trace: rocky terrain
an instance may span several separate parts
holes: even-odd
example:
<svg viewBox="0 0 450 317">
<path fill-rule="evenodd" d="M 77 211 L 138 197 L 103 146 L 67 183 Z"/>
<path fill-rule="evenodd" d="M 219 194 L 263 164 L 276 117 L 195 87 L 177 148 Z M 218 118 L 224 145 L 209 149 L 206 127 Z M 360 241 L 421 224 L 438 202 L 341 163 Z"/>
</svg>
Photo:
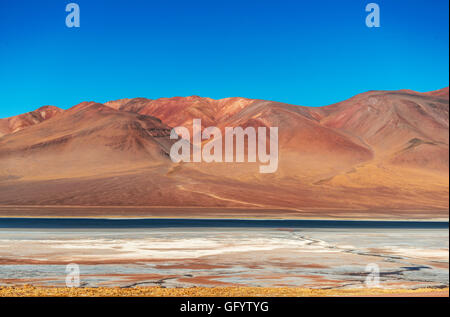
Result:
<svg viewBox="0 0 450 317">
<path fill-rule="evenodd" d="M 177 207 L 234 208 L 262 210 L 272 209 L 289 210 L 295 213 L 309 212 L 318 217 L 329 210 L 346 210 L 350 217 L 387 217 L 400 213 L 412 218 L 448 218 L 449 178 L 449 87 L 437 91 L 422 93 L 407 90 L 393 91 L 370 91 L 336 104 L 317 108 L 292 105 L 272 101 L 232 98 L 217 100 L 195 96 L 156 99 L 136 98 L 111 101 L 105 103 L 85 102 L 65 110 L 50 106 L 42 107 L 32 112 L 0 120 L 0 206 L 127 206 L 159 208 Z M 262 174 L 258 172 L 259 163 L 173 163 L 169 157 L 171 128 L 179 126 L 192 127 L 192 119 L 202 119 L 202 127 L 279 127 L 279 167 L 275 174 Z"/>
</svg>

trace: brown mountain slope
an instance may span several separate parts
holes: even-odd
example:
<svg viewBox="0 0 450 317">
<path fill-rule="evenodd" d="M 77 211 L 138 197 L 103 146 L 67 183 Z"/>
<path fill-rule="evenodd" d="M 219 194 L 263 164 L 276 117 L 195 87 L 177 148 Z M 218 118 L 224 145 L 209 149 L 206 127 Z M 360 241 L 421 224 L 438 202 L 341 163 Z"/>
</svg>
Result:
<svg viewBox="0 0 450 317">
<path fill-rule="evenodd" d="M 280 145 L 286 145 L 294 139 L 291 134 L 299 132 L 297 129 L 304 127 L 305 134 L 310 129 L 311 135 L 304 137 L 310 141 L 316 141 L 311 136 L 318 133 L 313 130 L 328 131 L 327 127 L 321 126 L 316 112 L 309 108 L 275 102 L 242 98 L 229 98 L 217 100 L 195 96 L 185 97 L 162 98 L 155 100 L 151 100 L 143 98 L 125 99 L 109 102 L 104 105 L 114 105 L 119 109 L 157 117 L 172 127 L 181 126 L 192 128 L 192 119 L 202 119 L 202 127 L 216 126 L 222 129 L 226 127 L 246 126 L 277 126 L 285 128 L 285 132 L 280 140 Z M 323 138 L 329 137 L 337 132 L 334 130 Z M 303 135 L 295 135 L 296 139 L 301 140 Z M 341 136 L 343 140 L 349 136 Z"/>
<path fill-rule="evenodd" d="M 141 98 L 115 100 L 102 105 L 91 102 L 78 105 L 55 117 L 12 134 L 0 137 L 0 205 L 143 206 L 187 206 L 254 209 L 283 208 L 300 215 L 323 216 L 333 210 L 346 210 L 359 217 L 393 217 L 398 214 L 416 216 L 414 210 L 420 211 L 420 217 L 448 217 L 448 89 L 442 91 L 422 94 L 409 91 L 394 92 L 376 91 L 365 93 L 340 103 L 322 108 L 310 108 L 269 101 L 234 98 L 216 100 L 194 96 L 152 100 Z M 201 118 L 203 126 L 215 125 L 222 129 L 228 126 L 279 127 L 279 163 L 277 173 L 261 175 L 258 170 L 259 163 L 172 163 L 167 154 L 173 141 L 169 140 L 170 127 L 185 126 L 191 129 L 192 119 Z"/>
<path fill-rule="evenodd" d="M 364 139 L 369 144 L 381 152 L 397 150 L 415 137 L 440 143 L 448 144 L 448 136 L 447 132 L 449 127 L 448 116 L 448 100 L 416 94 L 401 92 L 369 92 L 337 104 L 321 108 L 320 112 L 325 116 L 320 120 L 323 125 L 341 130 L 355 135 Z"/>
<path fill-rule="evenodd" d="M 449 118 L 448 94 L 445 100 L 445 90 L 430 94 L 421 94 L 409 91 L 387 92 L 368 92 L 337 104 L 318 109 L 323 117 L 320 122 L 327 127 L 331 127 L 360 138 L 371 147 L 378 158 L 383 159 L 390 159 L 392 163 L 400 164 L 404 163 L 412 167 L 448 170 Z"/>
<path fill-rule="evenodd" d="M 36 110 L 23 114 L 4 119 L 0 119 L 0 137 L 7 134 L 16 132 L 28 127 L 49 119 L 64 111 L 59 108 L 52 106 L 43 106 Z"/>
<path fill-rule="evenodd" d="M 12 134 L 6 135 L 0 139 L 0 159 L 2 163 L 2 173 L 4 177 L 12 177 L 24 179 L 75 176 L 90 174 L 98 174 L 101 170 L 120 169 L 130 169 L 133 165 L 145 163 L 158 164 L 162 162 L 169 162 L 168 153 L 171 144 L 169 139 L 170 129 L 156 118 L 118 111 L 94 102 L 84 102 L 67 110 L 58 116 Z"/>
<path fill-rule="evenodd" d="M 422 94 L 430 96 L 439 97 L 448 100 L 449 100 L 449 87 L 447 87 L 434 91 L 424 93 Z"/>
<path fill-rule="evenodd" d="M 202 119 L 203 126 L 218 125 L 218 123 L 224 121 L 230 116 L 246 107 L 254 102 L 254 100 L 243 98 L 229 98 L 218 100 L 214 100 L 210 98 L 204 98 L 197 96 L 192 96 L 188 97 L 183 97 L 161 98 L 156 100 L 152 100 L 144 98 L 122 99 L 108 102 L 104 104 L 113 108 L 125 111 L 136 112 L 140 114 L 149 115 L 156 117 L 160 119 L 167 124 L 171 126 L 192 126 L 192 119 L 197 118 Z"/>
</svg>

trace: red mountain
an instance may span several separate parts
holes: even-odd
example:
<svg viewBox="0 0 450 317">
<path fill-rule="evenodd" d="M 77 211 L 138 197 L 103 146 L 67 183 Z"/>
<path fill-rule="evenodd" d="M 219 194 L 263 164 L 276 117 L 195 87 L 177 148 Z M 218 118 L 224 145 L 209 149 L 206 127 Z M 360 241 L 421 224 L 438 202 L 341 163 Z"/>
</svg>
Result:
<svg viewBox="0 0 450 317">
<path fill-rule="evenodd" d="M 64 111 L 59 108 L 52 106 L 43 106 L 36 110 L 31 112 L 16 116 L 10 117 L 11 118 L 0 119 L 0 137 L 6 134 L 12 133 L 21 130 L 25 128 L 39 123 L 51 118 L 60 113 Z"/>
<path fill-rule="evenodd" d="M 448 217 L 448 155 L 449 109 L 448 88 L 427 93 L 408 91 L 371 91 L 333 105 L 317 108 L 310 108 L 269 101 L 234 98 L 215 100 L 196 96 L 153 99 L 140 98 L 115 100 L 102 104 L 86 102 L 64 111 L 60 110 L 20 125 L 11 125 L 11 118 L 0 120 L 3 135 L 0 139 L 0 204 L 5 206 L 16 205 L 41 206 L 124 206 L 141 206 L 144 215 L 154 214 L 170 216 L 182 211 L 191 206 L 198 213 L 242 216 L 251 211 L 259 215 L 284 215 L 303 217 L 394 217 L 413 218 Z M 201 118 L 203 126 L 279 127 L 279 168 L 275 174 L 258 174 L 259 163 L 172 163 L 168 155 L 172 142 L 169 138 L 171 127 L 184 126 L 191 128 L 192 119 Z M 20 116 L 22 121 L 39 113 L 40 108 L 34 112 Z M 130 215 L 124 208 L 121 215 Z"/>
</svg>

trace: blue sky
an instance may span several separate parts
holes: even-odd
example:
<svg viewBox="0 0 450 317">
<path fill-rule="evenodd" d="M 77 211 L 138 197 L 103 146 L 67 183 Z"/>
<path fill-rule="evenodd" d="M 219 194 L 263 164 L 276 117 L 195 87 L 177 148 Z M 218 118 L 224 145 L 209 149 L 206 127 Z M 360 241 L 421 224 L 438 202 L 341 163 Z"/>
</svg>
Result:
<svg viewBox="0 0 450 317">
<path fill-rule="evenodd" d="M 42 0 L 28 1 L 0 0 L 0 117 L 6 117 L 33 110 L 40 106 L 49 104 L 65 108 L 87 100 L 102 102 L 127 97 L 144 97 L 151 98 L 196 95 L 214 98 L 237 96 L 272 100 L 307 106 L 321 106 L 340 101 L 367 90 L 381 90 L 410 89 L 421 91 L 433 90 L 448 86 L 449 68 L 449 31 L 448 0 L 347 0 L 343 1 L 325 0 L 310 1 L 290 0 L 119 0 Z M 379 3 L 381 13 L 381 28 L 368 28 L 365 24 L 365 5 L 371 2 Z M 67 28 L 65 6 L 71 2 L 79 3 L 81 13 L 81 28 Z"/>
</svg>

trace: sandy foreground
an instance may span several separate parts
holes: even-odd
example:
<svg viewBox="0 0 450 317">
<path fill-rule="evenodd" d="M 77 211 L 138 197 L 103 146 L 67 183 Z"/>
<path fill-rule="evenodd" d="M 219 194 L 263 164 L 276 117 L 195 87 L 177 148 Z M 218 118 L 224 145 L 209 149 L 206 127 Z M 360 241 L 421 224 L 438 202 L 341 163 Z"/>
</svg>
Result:
<svg viewBox="0 0 450 317">
<path fill-rule="evenodd" d="M 449 297 L 449 288 L 439 289 L 429 288 L 413 289 L 351 289 L 331 290 L 300 288 L 269 288 L 247 287 L 215 287 L 211 288 L 205 287 L 179 288 L 146 287 L 124 288 L 115 287 L 113 288 L 102 287 L 96 288 L 67 288 L 37 287 L 25 285 L 18 287 L 0 287 L 0 297 L 331 297 L 329 296 L 357 297 Z"/>
</svg>

